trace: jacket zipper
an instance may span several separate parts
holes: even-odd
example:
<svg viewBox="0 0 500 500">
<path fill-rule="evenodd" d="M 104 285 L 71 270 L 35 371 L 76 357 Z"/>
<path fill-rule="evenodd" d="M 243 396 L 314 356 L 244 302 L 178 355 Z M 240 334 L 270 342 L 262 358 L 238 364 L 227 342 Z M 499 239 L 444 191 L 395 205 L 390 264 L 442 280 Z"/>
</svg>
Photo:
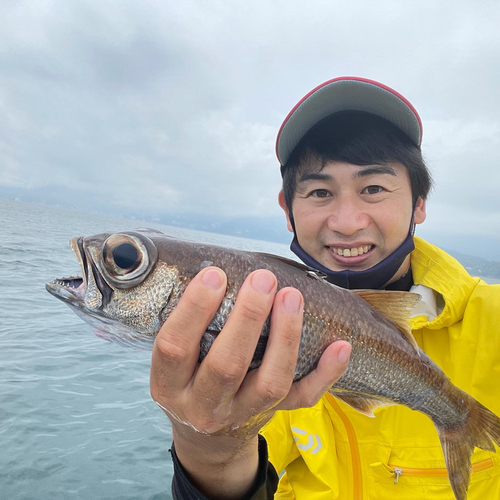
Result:
<svg viewBox="0 0 500 500">
<path fill-rule="evenodd" d="M 353 426 L 346 414 L 342 410 L 338 404 L 334 396 L 328 393 L 326 393 L 327 400 L 342 420 L 347 434 L 351 455 L 353 478 L 353 500 L 363 500 L 363 490 L 361 466 L 360 454 L 356 434 Z"/>
<path fill-rule="evenodd" d="M 394 484 L 398 484 L 400 476 L 409 477 L 417 477 L 448 478 L 448 473 L 446 468 L 412 468 L 395 466 L 389 464 L 388 466 L 384 466 L 394 477 Z M 472 473 L 480 472 L 494 467 L 494 463 L 492 458 L 489 458 L 482 461 L 472 464 Z"/>
</svg>

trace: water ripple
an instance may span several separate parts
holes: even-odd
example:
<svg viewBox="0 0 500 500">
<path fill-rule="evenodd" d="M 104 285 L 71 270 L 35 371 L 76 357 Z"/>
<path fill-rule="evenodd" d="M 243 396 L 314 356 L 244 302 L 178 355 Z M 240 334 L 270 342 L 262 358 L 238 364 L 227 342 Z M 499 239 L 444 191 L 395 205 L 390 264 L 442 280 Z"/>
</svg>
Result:
<svg viewBox="0 0 500 500">
<path fill-rule="evenodd" d="M 112 230 L 133 229 L 142 223 L 0 200 L 0 219 L 2 223 L 0 234 L 0 302 L 3 308 L 0 328 L 0 433 L 2 445 L 0 456 L 1 498 L 12 500 L 50 499 L 55 500 L 90 498 L 98 500 L 164 500 L 170 498 L 170 481 L 172 466 L 168 451 L 171 444 L 171 432 L 168 420 L 149 396 L 150 353 L 125 349 L 95 337 L 88 326 L 82 322 L 63 304 L 45 292 L 45 283 L 54 278 L 80 273 L 79 267 L 68 245 L 69 239 L 74 236 Z M 248 248 L 249 241 L 152 225 L 173 235 Z M 282 254 L 277 246 L 264 248 L 262 242 L 255 242 L 259 250 Z"/>
</svg>

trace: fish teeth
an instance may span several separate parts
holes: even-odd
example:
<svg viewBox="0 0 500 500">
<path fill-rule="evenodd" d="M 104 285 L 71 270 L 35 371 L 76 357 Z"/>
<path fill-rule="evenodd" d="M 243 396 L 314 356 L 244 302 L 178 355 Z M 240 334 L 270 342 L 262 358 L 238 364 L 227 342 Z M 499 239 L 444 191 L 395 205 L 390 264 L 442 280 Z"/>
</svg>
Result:
<svg viewBox="0 0 500 500">
<path fill-rule="evenodd" d="M 71 277 L 52 280 L 51 283 L 65 288 L 75 289 L 78 288 L 74 282 L 77 280 L 81 280 L 83 279 L 79 276 L 71 276 Z"/>
</svg>

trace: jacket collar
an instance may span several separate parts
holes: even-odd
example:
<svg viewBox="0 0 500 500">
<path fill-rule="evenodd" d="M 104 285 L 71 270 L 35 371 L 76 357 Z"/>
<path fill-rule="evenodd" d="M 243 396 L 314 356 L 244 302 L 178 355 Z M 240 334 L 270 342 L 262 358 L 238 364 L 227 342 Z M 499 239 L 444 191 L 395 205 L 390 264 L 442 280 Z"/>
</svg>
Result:
<svg viewBox="0 0 500 500">
<path fill-rule="evenodd" d="M 432 329 L 437 329 L 450 326 L 462 319 L 469 299 L 480 279 L 471 277 L 462 265 L 455 259 L 444 251 L 420 238 L 414 236 L 415 249 L 411 254 L 411 267 L 415 286 L 411 290 L 422 295 L 422 304 L 416 308 L 415 315 L 411 319 L 412 329 L 419 329 L 424 327 Z M 424 291 L 423 286 L 429 291 Z"/>
</svg>

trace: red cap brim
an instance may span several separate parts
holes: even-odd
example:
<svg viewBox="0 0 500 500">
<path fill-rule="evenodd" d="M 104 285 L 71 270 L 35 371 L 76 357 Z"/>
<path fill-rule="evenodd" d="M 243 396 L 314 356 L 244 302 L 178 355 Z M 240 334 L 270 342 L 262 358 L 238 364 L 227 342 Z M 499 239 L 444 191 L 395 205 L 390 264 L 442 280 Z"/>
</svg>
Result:
<svg viewBox="0 0 500 500">
<path fill-rule="evenodd" d="M 391 88 L 376 81 L 357 77 L 340 77 L 325 82 L 314 89 L 301 99 L 289 113 L 282 124 L 278 133 L 276 144 L 276 154 L 281 165 L 285 164 L 293 150 L 308 131 L 315 125 L 324 118 L 339 111 L 353 110 L 371 113 L 386 119 L 395 125 L 407 135 L 419 147 L 421 143 L 423 131 L 421 120 L 415 108 L 406 98 Z"/>
</svg>

